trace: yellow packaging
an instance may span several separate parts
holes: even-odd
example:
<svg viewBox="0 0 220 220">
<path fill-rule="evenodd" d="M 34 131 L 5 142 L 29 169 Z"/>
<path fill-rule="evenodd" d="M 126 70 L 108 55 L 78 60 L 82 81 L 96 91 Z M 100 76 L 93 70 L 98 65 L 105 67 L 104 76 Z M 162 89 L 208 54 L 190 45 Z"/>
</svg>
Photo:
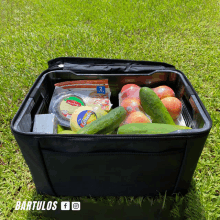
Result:
<svg viewBox="0 0 220 220">
<path fill-rule="evenodd" d="M 98 118 L 99 118 L 104 115 L 108 113 L 107 112 L 103 110 L 99 107 L 94 105 L 95 106 L 82 106 L 77 108 L 72 115 L 70 119 L 70 126 L 72 131 L 77 131 L 93 121 L 94 121 Z"/>
</svg>

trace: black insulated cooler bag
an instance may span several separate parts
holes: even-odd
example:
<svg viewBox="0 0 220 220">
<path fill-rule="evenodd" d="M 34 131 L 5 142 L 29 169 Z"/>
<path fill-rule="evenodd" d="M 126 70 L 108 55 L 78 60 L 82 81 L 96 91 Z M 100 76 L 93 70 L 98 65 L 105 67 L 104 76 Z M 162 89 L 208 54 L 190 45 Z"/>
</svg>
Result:
<svg viewBox="0 0 220 220">
<path fill-rule="evenodd" d="M 191 180 L 212 125 L 211 118 L 191 84 L 184 74 L 173 66 L 165 63 L 157 62 L 110 59 L 91 58 L 60 57 L 49 61 L 49 68 L 40 74 L 28 93 L 11 123 L 11 129 L 19 146 L 32 175 L 38 193 L 56 196 L 155 196 L 160 193 L 169 195 L 180 192 L 183 194 L 187 193 Z M 35 114 L 47 114 L 50 102 L 55 88 L 54 84 L 62 81 L 107 79 L 110 87 L 112 108 L 119 106 L 118 95 L 122 87 L 126 84 L 131 83 L 152 88 L 162 85 L 166 85 L 172 88 L 182 103 L 182 113 L 186 126 L 193 128 L 189 130 L 181 130 L 166 134 L 154 134 L 124 135 L 114 134 L 110 135 L 96 134 L 91 135 L 79 134 L 42 134 L 32 133 Z"/>
</svg>

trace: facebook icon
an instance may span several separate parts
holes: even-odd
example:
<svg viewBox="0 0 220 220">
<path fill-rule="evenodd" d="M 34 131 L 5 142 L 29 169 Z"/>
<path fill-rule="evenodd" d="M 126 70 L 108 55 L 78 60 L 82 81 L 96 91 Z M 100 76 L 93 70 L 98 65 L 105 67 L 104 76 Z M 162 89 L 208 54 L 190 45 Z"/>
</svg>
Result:
<svg viewBox="0 0 220 220">
<path fill-rule="evenodd" d="M 61 210 L 70 210 L 70 202 L 68 201 L 65 201 L 61 202 Z"/>
</svg>

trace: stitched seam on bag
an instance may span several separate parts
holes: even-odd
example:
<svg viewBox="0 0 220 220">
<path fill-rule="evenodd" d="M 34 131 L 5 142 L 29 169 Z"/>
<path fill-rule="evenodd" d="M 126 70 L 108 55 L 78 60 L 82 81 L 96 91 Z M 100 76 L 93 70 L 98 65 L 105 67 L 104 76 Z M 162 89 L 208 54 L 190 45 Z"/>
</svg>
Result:
<svg viewBox="0 0 220 220">
<path fill-rule="evenodd" d="M 61 156 L 66 154 L 71 154 L 71 156 L 90 156 L 107 155 L 111 156 L 118 155 L 135 155 L 152 156 L 165 156 L 169 155 L 178 154 L 182 153 L 184 150 L 185 149 L 180 149 L 182 150 L 168 152 L 158 153 L 138 153 L 122 152 L 111 152 L 99 153 L 101 152 L 97 153 L 78 153 L 62 152 L 46 150 L 42 150 L 42 151 L 46 151 L 51 152 L 56 154 L 60 154 Z"/>
<path fill-rule="evenodd" d="M 53 182 L 50 177 L 49 173 L 47 169 L 47 164 L 46 164 L 44 156 L 42 150 L 40 146 L 41 145 L 39 141 L 38 142 L 38 147 L 40 152 L 40 156 L 42 157 L 43 164 L 47 178 L 48 183 L 51 188 L 51 189 L 55 196 L 57 196 L 58 195 L 54 188 L 53 184 L 51 183 Z"/>
<path fill-rule="evenodd" d="M 178 186 L 182 175 L 183 169 L 186 163 L 187 150 L 188 140 L 188 138 L 186 141 L 185 150 L 181 165 L 177 179 L 176 183 L 174 187 L 173 194 L 176 192 L 177 188 L 177 186 Z"/>
<path fill-rule="evenodd" d="M 94 136 L 92 135 L 88 137 L 82 136 L 84 137 L 77 136 L 77 138 L 74 134 L 74 137 L 69 137 L 71 136 L 66 137 L 62 135 L 59 135 L 53 134 L 53 136 L 45 136 L 47 135 L 36 136 L 32 137 L 37 139 L 48 138 L 53 138 L 54 140 L 55 136 L 57 138 L 66 139 L 75 140 L 77 139 L 81 141 L 86 140 L 97 141 L 97 139 L 103 139 L 103 140 L 107 139 L 111 139 L 115 140 L 120 139 L 124 140 L 125 139 L 135 139 L 139 140 L 154 139 L 165 139 L 182 138 L 198 138 L 198 136 L 204 137 L 204 134 L 199 135 L 195 135 L 175 136 L 155 136 L 157 137 L 148 136 L 150 137 L 146 136 L 142 137 L 138 136 L 134 136 L 130 137 L 129 136 L 125 137 L 117 137 L 119 136 L 109 137 L 108 135 L 104 136 Z"/>
</svg>

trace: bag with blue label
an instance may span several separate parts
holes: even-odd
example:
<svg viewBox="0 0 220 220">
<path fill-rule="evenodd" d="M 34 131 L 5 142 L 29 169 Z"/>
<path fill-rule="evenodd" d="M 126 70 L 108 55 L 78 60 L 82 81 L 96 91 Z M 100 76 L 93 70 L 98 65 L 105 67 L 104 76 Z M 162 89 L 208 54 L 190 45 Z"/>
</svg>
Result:
<svg viewBox="0 0 220 220">
<path fill-rule="evenodd" d="M 56 115 L 59 124 L 66 127 L 70 127 L 70 120 L 72 115 L 79 107 L 88 106 L 94 107 L 95 106 L 99 106 L 103 110 L 108 111 L 111 109 L 112 105 L 110 101 L 111 92 L 108 83 L 108 79 L 104 79 L 102 80 L 84 80 L 68 81 L 55 84 L 55 88 L 49 107 L 49 113 L 53 113 Z"/>
</svg>

